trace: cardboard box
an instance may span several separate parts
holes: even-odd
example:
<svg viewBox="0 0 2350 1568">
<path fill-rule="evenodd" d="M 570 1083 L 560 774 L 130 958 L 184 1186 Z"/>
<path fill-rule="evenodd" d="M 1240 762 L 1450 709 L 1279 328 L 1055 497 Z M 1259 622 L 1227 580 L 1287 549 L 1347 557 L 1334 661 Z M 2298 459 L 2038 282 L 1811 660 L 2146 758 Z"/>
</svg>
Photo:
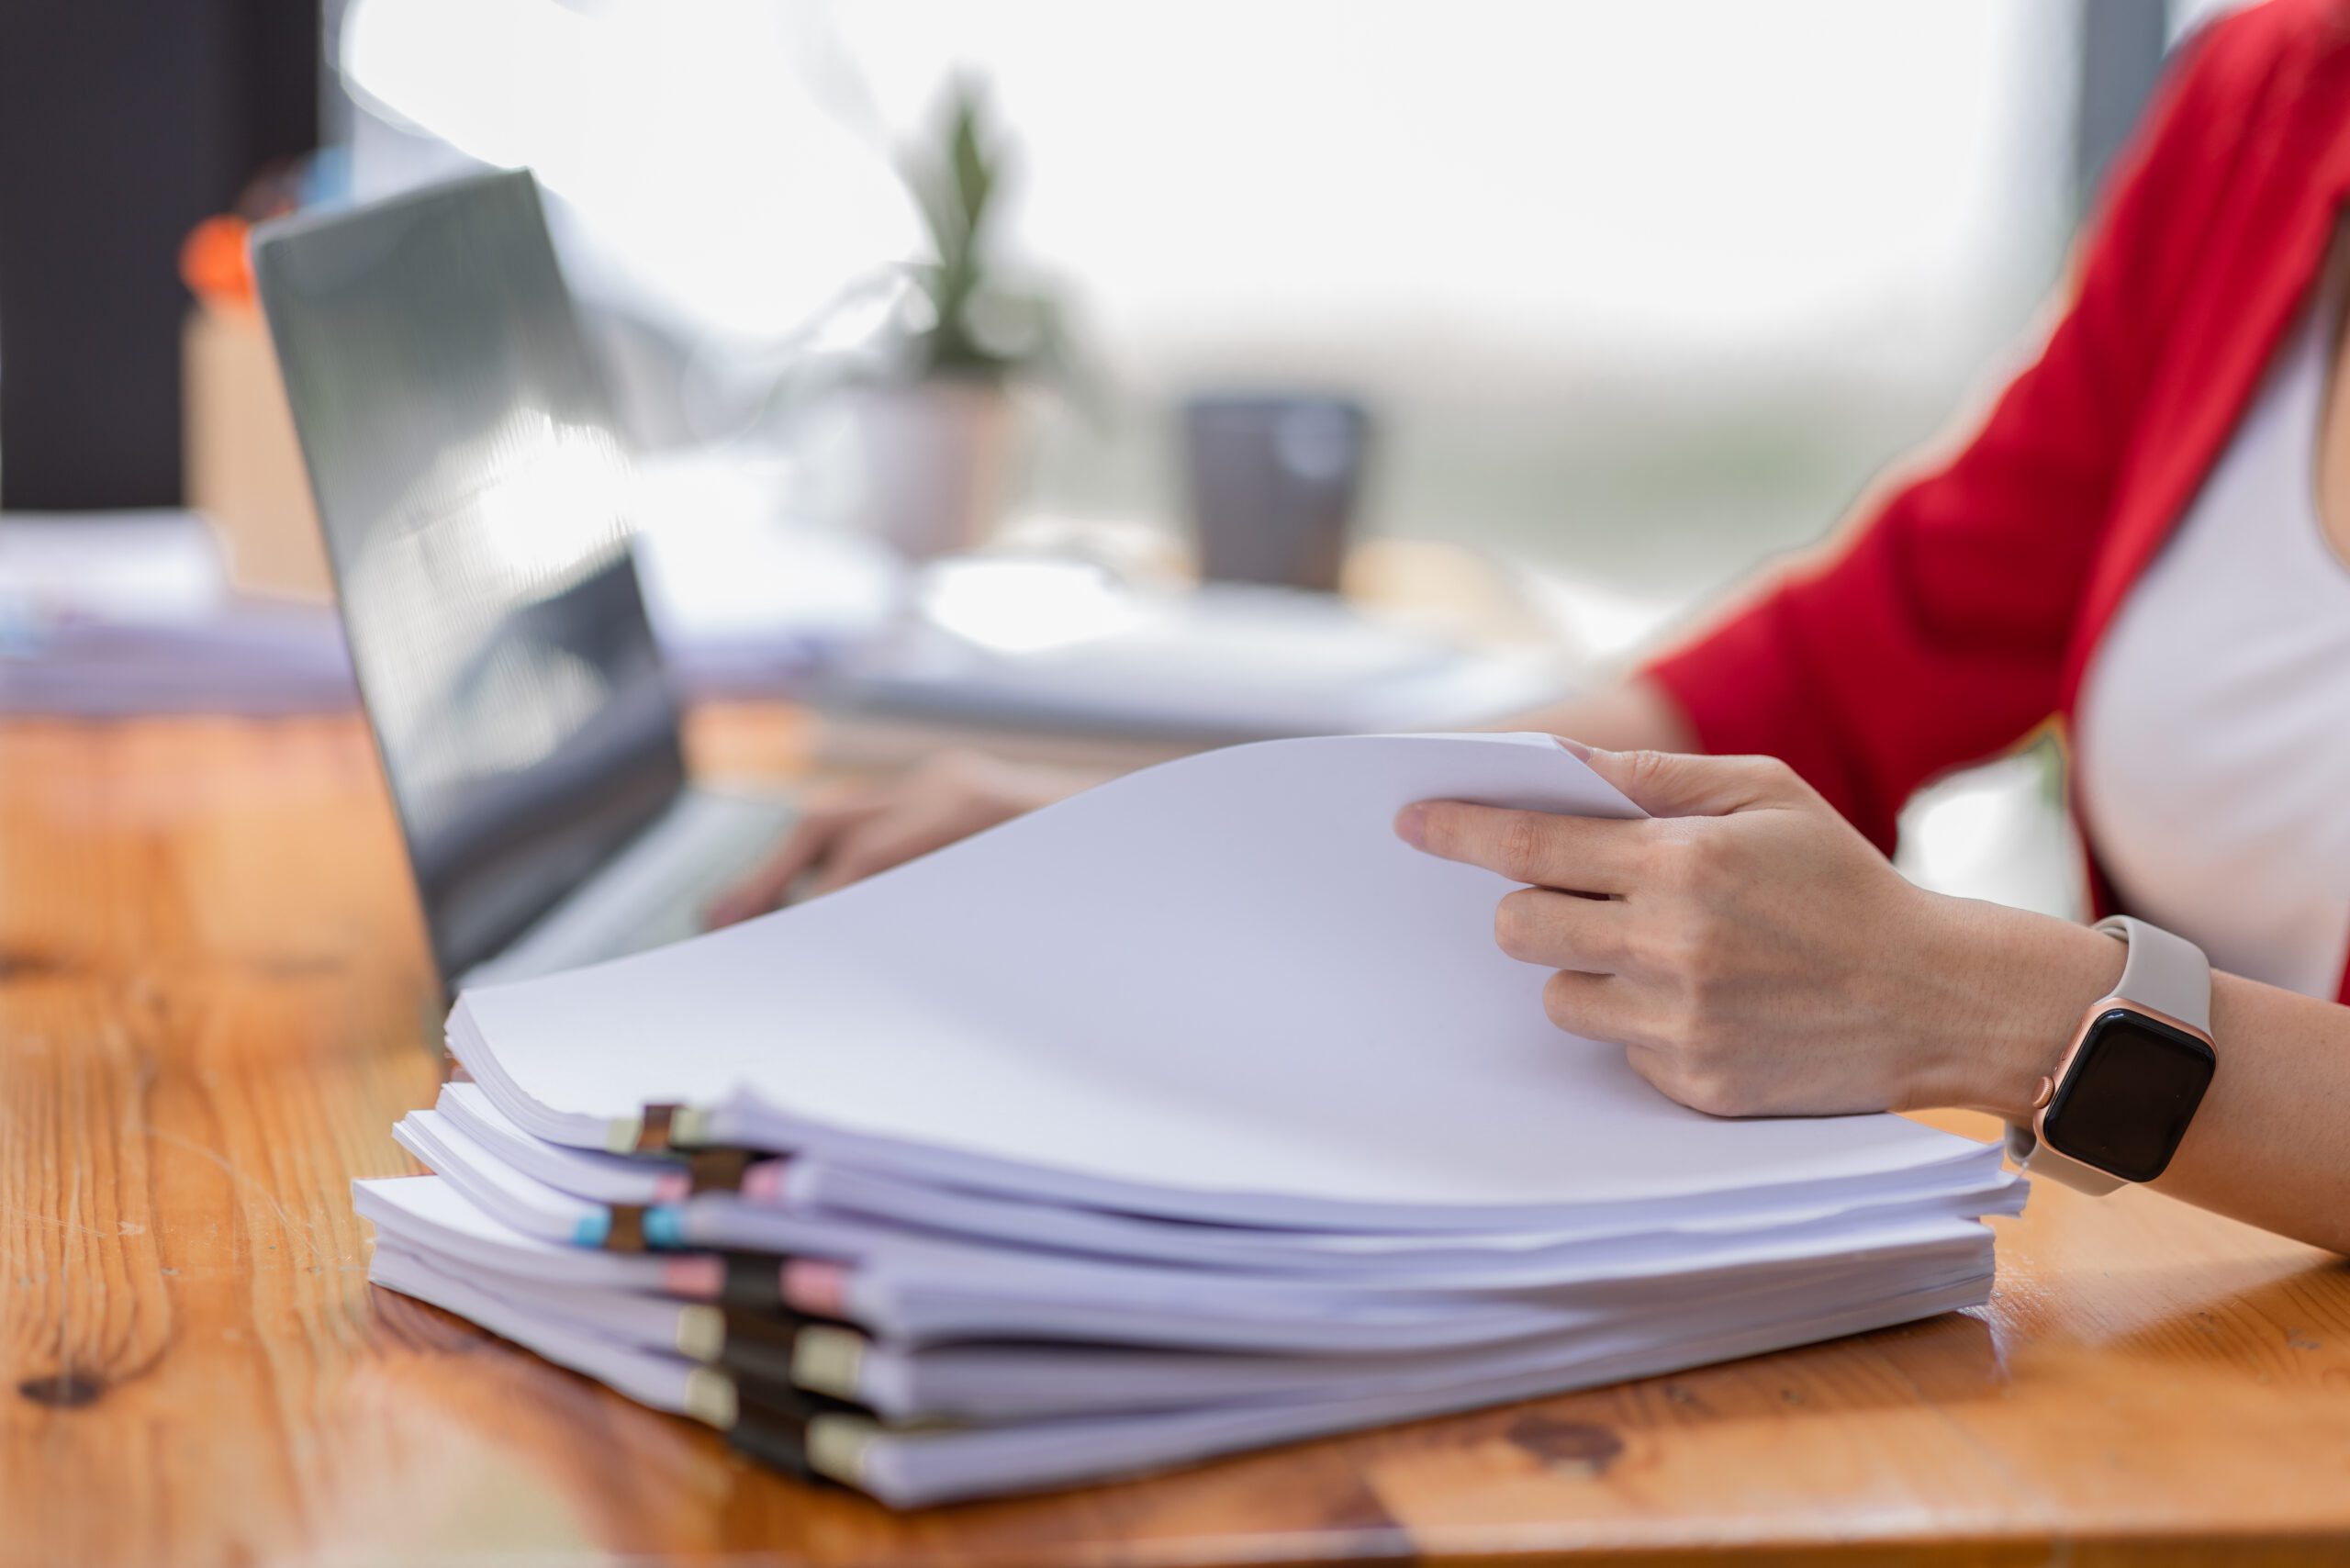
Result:
<svg viewBox="0 0 2350 1568">
<path fill-rule="evenodd" d="M 200 305 L 189 315 L 184 330 L 185 490 L 188 505 L 207 518 L 220 538 L 232 582 L 245 591 L 319 601 L 331 600 L 332 584 L 306 473 L 271 345 L 259 311 L 247 304 Z"/>
</svg>

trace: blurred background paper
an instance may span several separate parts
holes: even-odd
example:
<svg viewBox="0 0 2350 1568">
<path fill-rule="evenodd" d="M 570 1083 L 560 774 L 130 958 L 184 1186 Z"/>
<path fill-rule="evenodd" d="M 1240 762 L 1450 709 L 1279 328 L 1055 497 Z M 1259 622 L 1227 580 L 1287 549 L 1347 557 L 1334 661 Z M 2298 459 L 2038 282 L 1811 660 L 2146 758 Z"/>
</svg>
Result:
<svg viewBox="0 0 2350 1568">
<path fill-rule="evenodd" d="M 189 711 L 269 713 L 345 710 L 356 700 L 340 630 L 327 606 L 283 601 L 241 601 L 232 594 L 215 534 L 191 513 L 160 510 L 106 516 L 17 514 L 0 516 L 0 711 L 106 715 Z"/>
<path fill-rule="evenodd" d="M 1008 560 L 939 564 L 923 581 L 925 614 L 897 638 L 845 663 L 830 689 L 845 705 L 982 726 L 1080 733 L 1203 744 L 1305 734 L 1420 730 L 1502 719 L 1555 698 L 1573 674 L 1558 650 L 1477 653 L 1440 635 L 1367 613 L 1339 599 L 1292 589 L 1214 584 L 1196 590 L 1158 591 L 1119 583 L 1085 566 Z"/>
</svg>

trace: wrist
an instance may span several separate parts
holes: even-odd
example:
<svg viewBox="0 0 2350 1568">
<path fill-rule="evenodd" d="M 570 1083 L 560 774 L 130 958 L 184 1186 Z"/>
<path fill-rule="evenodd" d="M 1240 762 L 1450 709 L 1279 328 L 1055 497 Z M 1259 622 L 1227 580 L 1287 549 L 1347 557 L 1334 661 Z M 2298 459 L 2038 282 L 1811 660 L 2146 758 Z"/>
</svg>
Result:
<svg viewBox="0 0 2350 1568">
<path fill-rule="evenodd" d="M 1913 955 L 1918 969 L 1937 982 L 1919 1024 L 1924 1036 L 1909 1107 L 1947 1106 L 1984 1111 L 2019 1124 L 2031 1118 L 2040 1081 L 2053 1074 L 2088 1008 L 2118 984 L 2126 955 L 2123 946 L 2087 926 L 2006 906 L 1930 894 L 1937 908 L 1926 950 Z"/>
</svg>

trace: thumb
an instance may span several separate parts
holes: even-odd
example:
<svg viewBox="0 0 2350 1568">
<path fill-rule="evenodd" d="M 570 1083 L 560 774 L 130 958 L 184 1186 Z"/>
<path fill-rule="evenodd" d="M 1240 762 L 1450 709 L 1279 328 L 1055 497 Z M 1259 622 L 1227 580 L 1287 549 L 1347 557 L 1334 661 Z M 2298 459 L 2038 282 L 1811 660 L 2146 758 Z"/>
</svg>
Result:
<svg viewBox="0 0 2350 1568">
<path fill-rule="evenodd" d="M 1793 771 L 1776 758 L 1762 756 L 1715 756 L 1648 750 L 1612 752 L 1592 748 L 1583 758 L 1593 771 L 1653 816 L 1721 815 L 1789 802 L 1805 789 Z"/>
</svg>

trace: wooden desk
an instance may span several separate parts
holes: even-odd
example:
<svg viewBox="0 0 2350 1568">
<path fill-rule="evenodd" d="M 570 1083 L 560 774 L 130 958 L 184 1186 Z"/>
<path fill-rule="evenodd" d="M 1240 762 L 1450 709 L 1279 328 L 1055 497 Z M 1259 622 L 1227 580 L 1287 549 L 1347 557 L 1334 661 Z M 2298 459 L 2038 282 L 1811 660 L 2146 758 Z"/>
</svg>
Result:
<svg viewBox="0 0 2350 1568">
<path fill-rule="evenodd" d="M 2224 1541 L 2233 1561 L 2350 1561 L 2350 1272 L 2314 1253 L 2142 1193 L 2096 1204 L 2051 1188 L 2002 1233 L 1999 1295 L 1986 1311 L 1682 1375 L 1263 1453 L 1155 1480 L 898 1518 L 861 1498 L 800 1488 L 735 1459 L 708 1432 L 649 1412 L 364 1280 L 368 1241 L 347 1200 L 349 1179 L 409 1170 L 386 1131 L 398 1113 L 431 1102 L 441 1074 L 435 1014 L 389 816 L 356 721 L 209 722 L 0 724 L 0 1562 L 31 1564 L 643 1558 L 839 1563 L 1258 1563 L 1353 1557 L 1519 1563 L 1586 1551 L 1658 1561 L 1726 1543 L 1759 1561 L 1813 1562 L 1830 1552 L 1957 1562 L 2196 1561 Z M 703 754 L 777 772 L 796 756 L 784 716 L 735 713 L 699 724 Z"/>
</svg>

